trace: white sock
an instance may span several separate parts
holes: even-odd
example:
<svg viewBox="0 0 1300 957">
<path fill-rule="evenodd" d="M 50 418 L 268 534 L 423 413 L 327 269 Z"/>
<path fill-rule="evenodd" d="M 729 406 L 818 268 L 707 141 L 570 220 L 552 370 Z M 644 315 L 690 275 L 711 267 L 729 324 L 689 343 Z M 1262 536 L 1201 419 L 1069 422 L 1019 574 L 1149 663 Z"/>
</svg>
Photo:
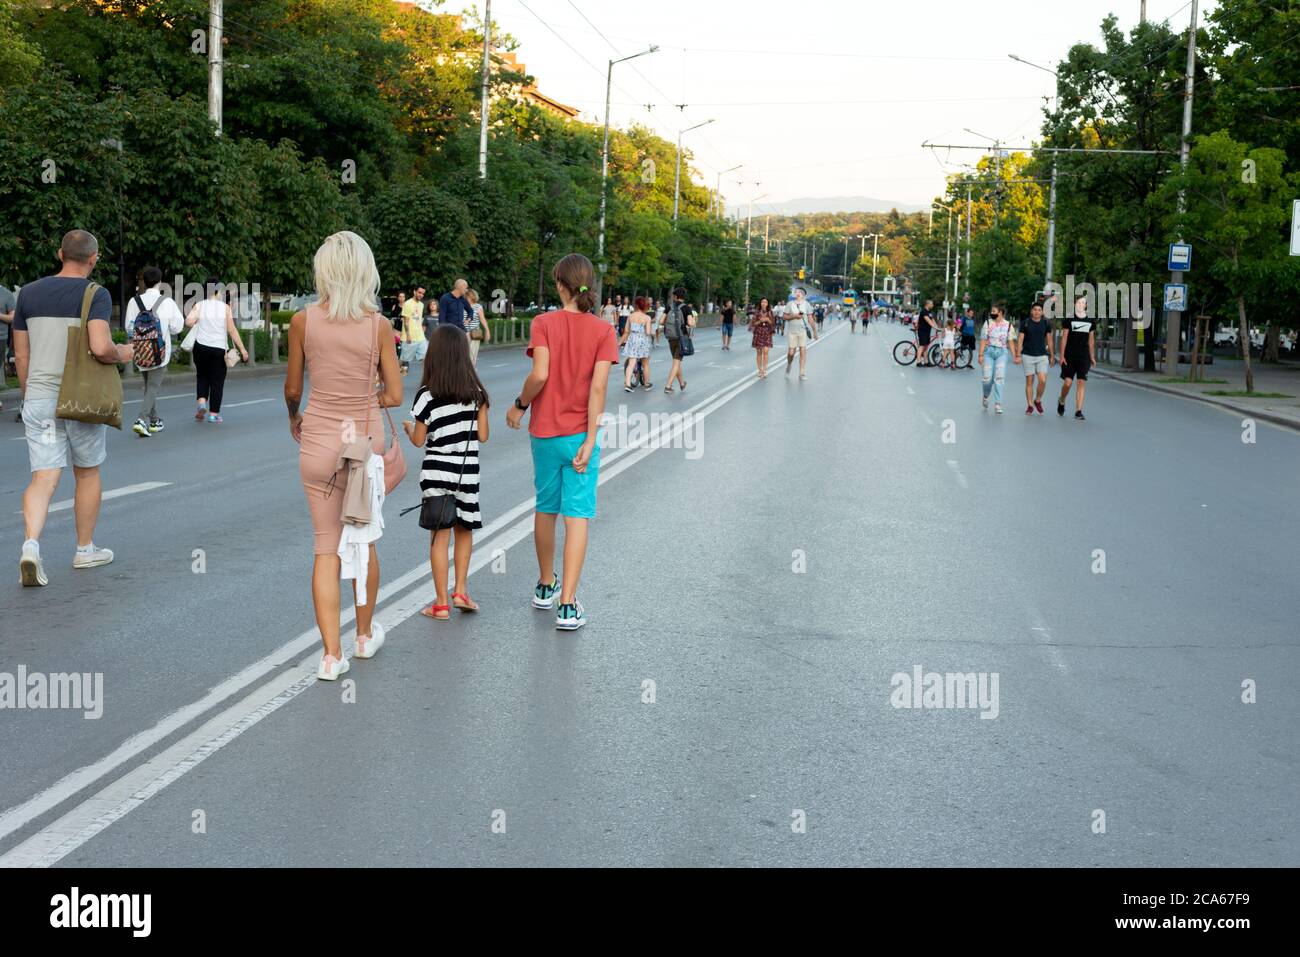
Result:
<svg viewBox="0 0 1300 957">
<path fill-rule="evenodd" d="M 86 545 L 78 545 L 77 550 L 79 554 L 91 554 L 95 549 L 93 542 Z"/>
<path fill-rule="evenodd" d="M 23 547 L 25 550 L 29 544 L 32 548 L 39 554 L 39 544 L 38 540 L 34 539 L 28 539 L 23 542 Z"/>
</svg>

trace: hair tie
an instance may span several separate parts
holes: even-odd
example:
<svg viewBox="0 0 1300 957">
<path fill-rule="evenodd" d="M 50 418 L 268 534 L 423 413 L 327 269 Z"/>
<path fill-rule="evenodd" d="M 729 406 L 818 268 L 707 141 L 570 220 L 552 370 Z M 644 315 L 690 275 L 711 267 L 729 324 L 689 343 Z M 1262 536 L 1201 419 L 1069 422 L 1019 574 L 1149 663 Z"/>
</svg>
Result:
<svg viewBox="0 0 1300 957">
<path fill-rule="evenodd" d="M 579 289 L 579 293 L 583 293 L 587 292 L 589 287 L 585 285 L 581 285 Z"/>
</svg>

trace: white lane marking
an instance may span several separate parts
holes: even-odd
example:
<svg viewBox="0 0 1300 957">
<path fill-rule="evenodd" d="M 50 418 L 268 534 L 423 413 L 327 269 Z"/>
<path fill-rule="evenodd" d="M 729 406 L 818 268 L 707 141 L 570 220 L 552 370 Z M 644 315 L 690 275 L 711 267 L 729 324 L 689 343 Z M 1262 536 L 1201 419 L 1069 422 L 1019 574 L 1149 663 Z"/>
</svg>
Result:
<svg viewBox="0 0 1300 957">
<path fill-rule="evenodd" d="M 900 370 L 898 374 L 902 378 L 906 378 L 906 373 Z"/>
<path fill-rule="evenodd" d="M 252 400 L 236 403 L 223 403 L 223 410 L 256 404 L 275 401 L 274 397 L 268 398 Z"/>
<path fill-rule="evenodd" d="M 906 388 L 906 392 L 910 395 L 914 395 L 915 391 L 909 386 L 907 387 Z"/>
<path fill-rule="evenodd" d="M 954 474 L 960 488 L 965 489 L 969 487 L 968 481 L 961 471 L 956 460 L 949 459 L 945 461 L 949 468 Z"/>
<path fill-rule="evenodd" d="M 490 365 L 489 368 L 499 368 L 508 366 L 510 363 L 503 362 L 501 363 L 495 363 Z"/>
<path fill-rule="evenodd" d="M 0 866 L 49 866 L 68 854 L 269 714 L 313 684 L 317 658 L 314 653 L 290 671 L 278 675 L 150 761 L 123 775 L 0 858 Z M 50 787 L 0 815 L 0 840 L 71 798 L 138 755 L 321 641 L 318 629 L 312 628 L 212 689 L 205 697 L 160 719 L 153 728 L 132 737 L 102 759 L 68 774 Z M 708 397 L 639 442 L 613 451 L 603 458 L 599 484 L 603 484 L 660 448 L 671 445 L 672 438 L 760 381 L 751 373 Z M 470 575 L 492 560 L 497 548 L 507 549 L 529 537 L 533 523 L 531 515 L 535 501 L 531 497 L 487 525 L 478 536 Z M 401 624 L 426 603 L 418 590 L 376 613 L 376 619 L 388 629 Z M 426 561 L 379 590 L 378 605 L 429 577 L 432 569 Z M 355 620 L 354 606 L 341 612 L 341 628 Z M 484 549 L 485 541 L 504 529 L 501 540 Z M 632 456 L 612 467 L 610 463 L 626 456 Z"/>
<path fill-rule="evenodd" d="M 1032 620 L 1037 623 L 1032 625 L 1031 629 L 1039 640 L 1053 666 L 1063 675 L 1068 674 L 1068 667 L 1060 650 L 1054 641 L 1050 629 L 1037 609 L 1031 606 Z"/>
<path fill-rule="evenodd" d="M 189 398 L 194 401 L 196 397 L 192 394 L 182 394 L 156 397 L 158 401 L 162 401 L 183 398 Z M 144 398 L 126 399 L 123 404 L 136 404 L 142 402 Z"/>
<path fill-rule="evenodd" d="M 145 482 L 103 492 L 100 500 L 104 501 L 168 486 L 173 483 L 167 482 Z M 48 512 L 52 513 L 72 509 L 75 500 L 65 500 L 50 505 Z M 22 514 L 21 508 L 14 514 Z"/>
</svg>

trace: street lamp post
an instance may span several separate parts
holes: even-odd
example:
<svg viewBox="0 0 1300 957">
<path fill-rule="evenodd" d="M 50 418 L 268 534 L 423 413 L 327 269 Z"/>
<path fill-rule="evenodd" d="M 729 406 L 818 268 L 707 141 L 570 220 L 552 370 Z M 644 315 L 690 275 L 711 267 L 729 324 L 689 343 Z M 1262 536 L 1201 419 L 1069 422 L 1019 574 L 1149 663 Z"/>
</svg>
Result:
<svg viewBox="0 0 1300 957">
<path fill-rule="evenodd" d="M 700 128 L 714 122 L 713 118 L 678 132 L 676 166 L 673 212 L 673 221 L 675 226 L 678 220 L 680 191 L 682 140 L 684 133 Z"/>
<path fill-rule="evenodd" d="M 723 170 L 717 174 L 717 179 L 715 191 L 715 195 L 720 201 L 720 189 L 721 179 L 724 174 L 738 170 L 742 168 L 742 163 L 727 170 Z M 721 221 L 722 204 L 718 202 L 719 212 L 719 218 Z"/>
<path fill-rule="evenodd" d="M 660 48 L 656 45 L 652 45 L 646 50 L 621 59 L 608 61 L 606 106 L 604 122 L 604 133 L 602 157 L 602 172 L 598 252 L 598 283 L 603 284 L 603 277 L 606 270 L 605 249 L 607 190 L 609 155 L 610 121 L 612 78 L 613 65 L 656 52 Z M 597 300 L 601 295 L 598 290 Z"/>
</svg>

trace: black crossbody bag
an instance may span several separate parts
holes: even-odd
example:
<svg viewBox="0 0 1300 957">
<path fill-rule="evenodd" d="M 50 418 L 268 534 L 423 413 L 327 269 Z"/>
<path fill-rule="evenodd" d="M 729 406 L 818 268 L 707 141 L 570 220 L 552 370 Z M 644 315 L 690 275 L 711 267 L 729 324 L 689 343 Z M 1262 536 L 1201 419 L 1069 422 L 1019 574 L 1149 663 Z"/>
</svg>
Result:
<svg viewBox="0 0 1300 957">
<path fill-rule="evenodd" d="M 419 524 L 421 528 L 432 531 L 436 531 L 454 528 L 457 520 L 457 510 L 456 493 L 453 491 L 422 499 L 420 505 L 410 507 L 401 511 L 398 515 L 403 516 L 416 509 L 420 509 Z M 472 439 L 467 438 L 461 465 L 456 484 L 456 491 L 460 489 L 468 456 L 468 444 Z M 477 417 L 478 405 L 474 405 L 474 429 L 477 434 Z"/>
</svg>

